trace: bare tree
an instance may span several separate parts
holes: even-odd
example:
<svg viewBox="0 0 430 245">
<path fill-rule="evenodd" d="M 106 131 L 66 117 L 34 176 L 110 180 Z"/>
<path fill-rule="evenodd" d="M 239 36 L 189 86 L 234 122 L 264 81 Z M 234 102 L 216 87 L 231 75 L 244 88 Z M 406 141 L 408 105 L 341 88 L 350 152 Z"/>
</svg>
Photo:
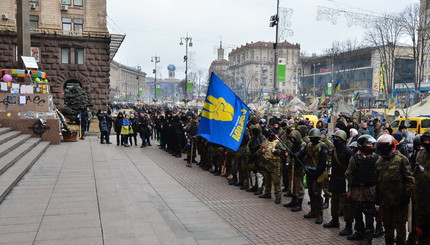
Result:
<svg viewBox="0 0 430 245">
<path fill-rule="evenodd" d="M 413 57 L 415 64 L 415 74 L 414 91 L 420 91 L 421 85 L 424 79 L 424 66 L 427 59 L 427 55 L 429 50 L 428 40 L 427 39 L 428 33 L 425 26 L 425 9 L 421 8 L 419 3 L 417 3 L 408 5 L 401 13 L 400 16 L 404 34 L 409 40 L 411 47 L 412 47 Z M 415 94 L 416 96 L 419 94 Z"/>
<path fill-rule="evenodd" d="M 398 14 L 387 14 L 383 16 L 385 17 L 378 18 L 374 23 L 372 27 L 367 31 L 365 35 L 365 39 L 369 44 L 377 48 L 381 61 L 381 65 L 384 66 L 384 73 L 385 77 L 384 82 L 385 89 L 384 93 L 389 95 L 394 87 L 394 76 L 395 56 L 396 48 L 402 35 L 403 27 L 401 22 L 402 20 Z"/>
</svg>

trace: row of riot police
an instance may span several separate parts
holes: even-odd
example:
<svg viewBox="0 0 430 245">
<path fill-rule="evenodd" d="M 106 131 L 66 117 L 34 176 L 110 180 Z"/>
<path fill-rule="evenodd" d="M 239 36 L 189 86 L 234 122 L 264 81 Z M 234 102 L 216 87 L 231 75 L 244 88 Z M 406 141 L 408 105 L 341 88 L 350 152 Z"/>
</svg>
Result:
<svg viewBox="0 0 430 245">
<path fill-rule="evenodd" d="M 280 205 L 283 191 L 287 193 L 283 196 L 292 196 L 291 201 L 283 205 L 295 212 L 301 211 L 305 194 L 305 184 L 307 185 L 311 211 L 303 216 L 319 224 L 323 223 L 323 196 L 331 196 L 331 220 L 323 225 L 327 228 L 340 228 L 339 216 L 344 216 L 345 225 L 338 235 L 346 236 L 348 240 L 360 240 L 363 245 L 372 243 L 373 237 L 384 233 L 375 232 L 374 224 L 377 220 L 377 230 L 382 231 L 382 223 L 385 229 L 385 244 L 430 244 L 430 201 L 430 129 L 414 142 L 422 146 L 410 159 L 414 166 L 411 166 L 409 159 L 396 150 L 396 141 L 390 134 L 383 134 L 377 140 L 369 135 L 361 135 L 355 143 L 355 150 L 347 144 L 347 133 L 341 130 L 336 131 L 329 140 L 327 133 L 316 128 L 310 128 L 303 123 L 283 124 L 277 120 L 270 121 L 269 127 L 255 116 L 251 116 L 240 146 L 236 152 L 217 144 L 211 143 L 197 135 L 198 117 L 190 117 L 185 129 L 189 146 L 187 155 L 188 167 L 194 161 L 197 151 L 200 156 L 199 166 L 203 169 L 228 178 L 228 184 L 237 186 L 262 198 L 271 199 L 273 186 L 275 203 Z M 413 227 L 407 241 L 406 233 L 407 218 Z"/>
</svg>

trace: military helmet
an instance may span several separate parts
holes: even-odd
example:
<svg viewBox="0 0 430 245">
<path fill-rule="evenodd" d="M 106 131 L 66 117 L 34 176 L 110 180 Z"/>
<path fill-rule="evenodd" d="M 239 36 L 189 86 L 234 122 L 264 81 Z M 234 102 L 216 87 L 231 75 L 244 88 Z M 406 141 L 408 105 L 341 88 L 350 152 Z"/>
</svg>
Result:
<svg viewBox="0 0 430 245">
<path fill-rule="evenodd" d="M 309 133 L 308 137 L 311 138 L 321 138 L 321 134 L 320 130 L 316 128 L 312 128 L 309 132 Z"/>
<path fill-rule="evenodd" d="M 346 132 L 342 130 L 339 130 L 335 132 L 333 136 L 336 136 L 340 138 L 344 141 L 348 140 L 347 139 L 347 135 Z"/>
</svg>

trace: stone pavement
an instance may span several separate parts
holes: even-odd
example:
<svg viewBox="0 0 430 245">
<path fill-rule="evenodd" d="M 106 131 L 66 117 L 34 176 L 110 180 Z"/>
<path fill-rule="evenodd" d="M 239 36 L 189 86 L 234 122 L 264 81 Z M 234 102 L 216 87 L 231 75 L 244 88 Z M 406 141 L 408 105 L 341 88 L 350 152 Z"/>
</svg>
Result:
<svg viewBox="0 0 430 245">
<path fill-rule="evenodd" d="M 310 209 L 306 204 L 304 212 L 294 213 L 279 205 L 275 205 L 273 200 L 264 200 L 233 186 L 229 186 L 225 178 L 213 176 L 197 167 L 187 168 L 182 158 L 175 158 L 154 146 L 141 149 L 135 146 L 127 148 L 114 145 L 101 145 L 96 137 L 88 137 L 83 141 L 50 146 L 46 152 L 0 205 L 0 244 L 206 244 L 357 244 L 337 235 L 340 229 L 326 229 L 310 220 L 304 220 L 303 215 Z M 373 244 L 383 244 L 383 239 L 377 238 Z M 329 211 L 325 210 L 325 221 L 329 220 Z M 290 199 L 284 198 L 283 204 Z"/>
</svg>

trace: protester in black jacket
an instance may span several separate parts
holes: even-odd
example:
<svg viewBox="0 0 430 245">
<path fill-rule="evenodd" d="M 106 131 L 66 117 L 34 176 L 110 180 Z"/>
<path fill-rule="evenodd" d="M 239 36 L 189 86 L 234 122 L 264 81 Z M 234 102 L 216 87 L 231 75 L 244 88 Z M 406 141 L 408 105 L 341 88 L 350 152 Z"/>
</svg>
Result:
<svg viewBox="0 0 430 245">
<path fill-rule="evenodd" d="M 120 112 L 119 112 L 116 119 L 114 123 L 114 129 L 116 133 L 117 144 L 118 146 L 121 142 L 121 145 L 123 145 L 123 139 L 122 141 L 121 131 L 123 119 L 124 117 L 122 113 Z"/>
</svg>

